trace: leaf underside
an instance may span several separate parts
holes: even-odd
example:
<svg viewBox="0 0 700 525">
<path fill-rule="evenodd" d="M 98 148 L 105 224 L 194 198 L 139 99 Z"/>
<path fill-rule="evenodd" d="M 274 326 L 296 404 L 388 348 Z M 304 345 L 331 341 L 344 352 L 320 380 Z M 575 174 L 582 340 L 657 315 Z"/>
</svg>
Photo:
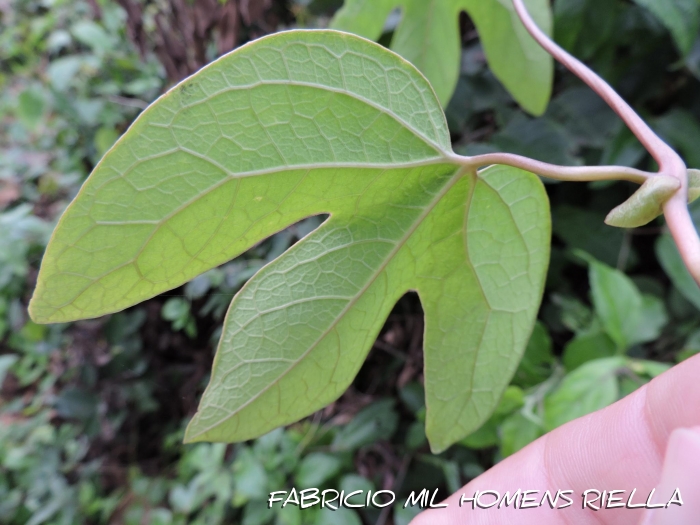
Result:
<svg viewBox="0 0 700 525">
<path fill-rule="evenodd" d="M 209 385 L 185 436 L 187 441 L 241 441 L 302 418 L 336 399 L 351 383 L 394 303 L 408 290 L 417 290 L 425 310 L 425 376 L 428 436 L 433 450 L 440 451 L 480 426 L 493 410 L 514 371 L 527 342 L 541 298 L 549 256 L 550 224 L 547 197 L 537 176 L 511 168 L 494 166 L 478 173 L 464 171 L 455 160 L 440 103 L 425 78 L 407 61 L 369 41 L 336 31 L 291 31 L 264 38 L 226 55 L 177 86 L 149 107 L 102 160 L 58 223 L 45 255 L 29 313 L 37 322 L 64 322 L 118 311 L 180 285 L 199 274 L 232 259 L 262 239 L 306 217 L 326 213 L 332 215 L 324 224 L 254 276 L 235 297 L 226 318 Z"/>
<path fill-rule="evenodd" d="M 511 0 L 346 0 L 330 24 L 332 28 L 350 32 L 375 40 L 379 39 L 389 14 L 395 8 L 401 8 L 401 19 L 392 39 L 391 48 L 421 70 L 432 84 L 443 106 L 447 105 L 457 85 L 461 63 L 461 39 L 458 19 L 460 11 L 466 11 L 476 27 L 491 70 L 524 109 L 534 115 L 541 115 L 545 111 L 551 94 L 553 74 L 553 60 L 529 35 L 517 16 Z M 551 6 L 547 0 L 526 0 L 528 10 L 541 28 L 551 34 L 552 22 Z"/>
</svg>

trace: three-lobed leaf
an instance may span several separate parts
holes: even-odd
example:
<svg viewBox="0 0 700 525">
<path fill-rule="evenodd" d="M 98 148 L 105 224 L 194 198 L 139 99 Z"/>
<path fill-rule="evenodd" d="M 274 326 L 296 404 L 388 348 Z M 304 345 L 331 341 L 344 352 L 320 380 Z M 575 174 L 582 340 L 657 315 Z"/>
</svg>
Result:
<svg viewBox="0 0 700 525">
<path fill-rule="evenodd" d="M 447 105 L 456 87 L 461 66 L 461 45 L 458 16 L 461 11 L 466 11 L 471 17 L 479 33 L 484 51 L 492 71 L 524 109 L 537 116 L 544 113 L 551 94 L 553 71 L 553 60 L 529 35 L 517 16 L 511 0 L 347 0 L 332 21 L 331 27 L 355 33 L 374 40 L 378 39 L 390 12 L 397 7 L 401 8 L 402 17 L 392 39 L 391 48 L 418 67 L 431 82 L 443 106 Z M 543 29 L 550 33 L 552 24 L 551 9 L 548 0 L 526 0 L 528 10 Z"/>
<path fill-rule="evenodd" d="M 336 399 L 350 385 L 393 305 L 406 291 L 417 290 L 425 312 L 425 378 L 428 438 L 438 452 L 471 432 L 487 419 L 512 376 L 528 340 L 541 298 L 549 256 L 550 224 L 547 196 L 537 176 L 510 167 L 492 167 L 478 173 L 464 168 L 453 152 L 440 104 L 426 79 L 409 63 L 373 42 L 335 31 L 293 31 L 264 38 L 226 55 L 174 88 L 147 109 L 102 160 L 61 219 L 46 251 L 30 312 L 38 322 L 60 322 L 112 313 L 178 286 L 201 273 L 235 257 L 260 240 L 308 216 L 330 213 L 325 223 L 255 275 L 235 297 L 227 314 L 208 387 L 185 436 L 188 441 L 237 441 L 251 438 L 310 414 Z"/>
</svg>

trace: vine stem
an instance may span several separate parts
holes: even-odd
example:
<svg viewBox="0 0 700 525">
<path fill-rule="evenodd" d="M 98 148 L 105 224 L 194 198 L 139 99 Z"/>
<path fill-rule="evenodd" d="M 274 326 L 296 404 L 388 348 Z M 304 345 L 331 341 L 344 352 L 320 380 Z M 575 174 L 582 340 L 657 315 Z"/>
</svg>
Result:
<svg viewBox="0 0 700 525">
<path fill-rule="evenodd" d="M 480 167 L 495 164 L 506 165 L 526 170 L 550 179 L 579 182 L 609 180 L 625 180 L 636 183 L 642 184 L 650 177 L 654 176 L 654 174 L 632 168 L 617 166 L 563 166 L 546 163 L 518 155 L 506 153 L 491 153 L 470 157 L 455 156 L 455 161 L 470 169 L 476 169 Z"/>
<path fill-rule="evenodd" d="M 536 172 L 545 176 L 561 180 L 602 180 L 621 179 L 642 183 L 651 176 L 671 176 L 680 181 L 680 189 L 664 204 L 663 209 L 667 224 L 686 266 L 696 282 L 700 285 L 700 238 L 690 216 L 687 205 L 688 193 L 687 167 L 678 154 L 660 138 L 618 93 L 604 80 L 584 64 L 555 43 L 540 29 L 531 17 L 522 0 L 513 0 L 516 12 L 530 35 L 553 57 L 589 86 L 613 109 L 645 147 L 659 165 L 659 173 L 652 174 L 621 167 L 559 167 L 513 155 L 501 153 L 483 155 L 463 159 L 464 164 L 505 164 Z"/>
</svg>

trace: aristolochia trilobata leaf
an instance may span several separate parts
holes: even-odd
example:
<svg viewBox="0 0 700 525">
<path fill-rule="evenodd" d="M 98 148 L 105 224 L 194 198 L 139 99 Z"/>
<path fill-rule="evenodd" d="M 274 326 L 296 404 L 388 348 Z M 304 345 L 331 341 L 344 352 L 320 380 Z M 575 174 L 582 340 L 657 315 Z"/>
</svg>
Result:
<svg viewBox="0 0 700 525">
<path fill-rule="evenodd" d="M 186 434 L 186 440 L 236 441 L 251 438 L 310 414 L 339 397 L 353 379 L 395 302 L 409 290 L 417 290 L 425 311 L 425 378 L 428 438 L 438 452 L 478 428 L 492 412 L 515 369 L 528 340 L 541 299 L 549 257 L 550 223 L 547 197 L 537 176 L 510 167 L 491 167 L 477 174 L 456 163 L 441 106 L 428 82 L 411 64 L 375 43 L 336 31 L 291 31 L 263 38 L 222 57 L 165 94 L 146 110 L 99 163 L 61 219 L 47 249 L 30 309 L 33 320 L 46 323 L 95 317 L 123 309 L 182 284 L 205 271 L 226 262 L 263 239 L 308 216 L 331 214 L 324 224 L 254 276 L 235 297 L 227 314 L 208 387 Z"/>
</svg>

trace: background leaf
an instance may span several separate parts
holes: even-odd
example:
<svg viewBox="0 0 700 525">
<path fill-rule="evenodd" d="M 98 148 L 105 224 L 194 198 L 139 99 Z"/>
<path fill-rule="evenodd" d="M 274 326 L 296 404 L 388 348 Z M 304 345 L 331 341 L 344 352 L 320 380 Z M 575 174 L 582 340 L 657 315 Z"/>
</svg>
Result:
<svg viewBox="0 0 700 525">
<path fill-rule="evenodd" d="M 658 238 L 655 246 L 656 256 L 678 291 L 691 303 L 700 309 L 700 291 L 689 271 L 687 269 L 670 234 L 666 234 Z"/>
<path fill-rule="evenodd" d="M 549 431 L 570 421 L 605 407 L 618 399 L 618 387 L 616 371 L 625 365 L 625 359 L 621 357 L 612 357 L 589 362 L 581 366 L 567 376 L 557 388 L 545 400 L 545 429 Z"/>
<path fill-rule="evenodd" d="M 663 304 L 656 298 L 643 295 L 631 279 L 621 272 L 591 259 L 589 275 L 594 306 L 606 332 L 615 343 L 620 353 L 635 344 L 646 342 L 656 339 L 668 320 Z"/>
<path fill-rule="evenodd" d="M 700 4 L 695 0 L 666 0 L 662 1 L 654 0 L 635 0 L 636 3 L 646 8 L 658 18 L 668 29 L 671 33 L 681 54 L 685 55 L 689 52 L 700 31 Z"/>
<path fill-rule="evenodd" d="M 384 400 L 373 404 L 359 412 L 352 421 L 342 428 L 335 436 L 332 445 L 333 450 L 353 450 L 376 441 L 390 438 L 396 430 L 398 422 L 398 416 L 393 408 L 394 400 Z"/>
<path fill-rule="evenodd" d="M 535 385 L 545 380 L 550 375 L 552 366 L 554 362 L 554 357 L 552 349 L 552 341 L 545 327 L 541 322 L 537 322 L 534 328 L 524 354 L 513 379 L 513 383 L 525 388 Z"/>
<path fill-rule="evenodd" d="M 552 59 L 532 39 L 519 21 L 511 3 L 493 0 L 381 0 L 376 2 L 364 0 L 347 0 L 332 21 L 331 28 L 352 32 L 376 40 L 381 34 L 384 22 L 393 8 L 401 7 L 401 20 L 392 39 L 391 48 L 418 67 L 430 80 L 442 105 L 446 106 L 455 90 L 460 66 L 460 43 L 457 17 L 460 11 L 467 10 L 476 26 L 491 69 L 522 107 L 532 114 L 539 115 L 544 112 L 550 97 L 553 72 Z M 546 32 L 551 32 L 551 13 L 549 5 L 545 0 L 526 0 L 528 8 L 533 17 Z"/>
<path fill-rule="evenodd" d="M 341 467 L 341 462 L 339 458 L 333 455 L 318 453 L 314 453 L 306 456 L 300 465 L 296 475 L 296 482 L 299 487 L 309 488 L 312 487 L 319 487 L 325 483 L 339 472 Z"/>
</svg>

